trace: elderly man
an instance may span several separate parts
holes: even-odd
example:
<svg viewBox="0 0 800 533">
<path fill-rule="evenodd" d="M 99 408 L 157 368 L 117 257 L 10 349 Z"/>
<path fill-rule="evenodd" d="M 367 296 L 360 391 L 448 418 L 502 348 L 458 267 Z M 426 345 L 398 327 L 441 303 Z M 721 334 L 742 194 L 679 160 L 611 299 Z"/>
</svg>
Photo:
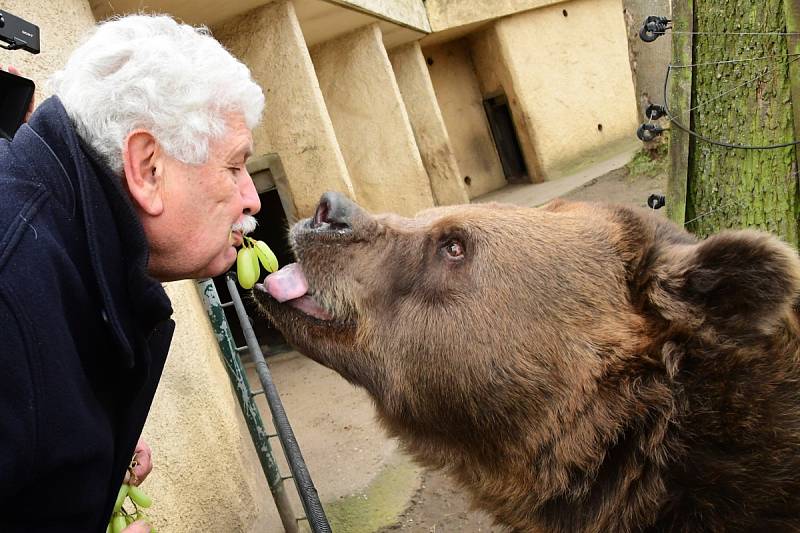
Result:
<svg viewBox="0 0 800 533">
<path fill-rule="evenodd" d="M 252 149 L 251 129 L 257 124 L 264 104 L 263 92 L 252 80 L 249 71 L 205 31 L 179 24 L 167 17 L 132 16 L 100 24 L 51 81 L 54 96 L 42 103 L 11 142 L 0 141 L 0 426 L 0 531 L 104 531 L 155 393 L 173 333 L 170 302 L 159 282 L 219 275 L 231 266 L 244 233 L 253 229 L 260 202 L 244 164 Z M 140 443 L 143 464 L 150 451 Z M 148 531 L 140 523 L 125 531 Z"/>
</svg>

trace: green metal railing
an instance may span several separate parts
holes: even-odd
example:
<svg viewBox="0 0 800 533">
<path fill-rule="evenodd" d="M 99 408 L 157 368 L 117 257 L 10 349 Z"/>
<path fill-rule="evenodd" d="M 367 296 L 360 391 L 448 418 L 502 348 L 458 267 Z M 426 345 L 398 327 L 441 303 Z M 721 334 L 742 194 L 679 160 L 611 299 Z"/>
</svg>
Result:
<svg viewBox="0 0 800 533">
<path fill-rule="evenodd" d="M 237 398 L 248 427 L 254 445 L 285 530 L 290 533 L 298 532 L 297 521 L 285 488 L 284 481 L 274 457 L 269 440 L 271 436 L 265 428 L 254 398 L 264 391 L 252 392 L 239 354 L 248 348 L 240 349 L 236 348 L 233 336 L 225 316 L 224 307 L 234 303 L 222 304 L 212 279 L 198 281 L 200 293 L 221 350 L 227 371 L 237 394 Z"/>
</svg>

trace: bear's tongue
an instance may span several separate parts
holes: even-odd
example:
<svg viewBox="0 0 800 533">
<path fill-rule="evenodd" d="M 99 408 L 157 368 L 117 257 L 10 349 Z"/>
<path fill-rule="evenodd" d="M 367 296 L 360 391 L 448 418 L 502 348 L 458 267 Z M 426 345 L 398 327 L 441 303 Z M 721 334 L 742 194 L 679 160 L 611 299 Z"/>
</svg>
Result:
<svg viewBox="0 0 800 533">
<path fill-rule="evenodd" d="M 295 262 L 285 266 L 278 271 L 270 274 L 265 279 L 263 285 L 266 292 L 281 303 L 286 302 L 306 314 L 322 320 L 331 320 L 331 315 L 316 302 L 311 296 L 307 295 L 308 284 L 301 266 Z"/>
<path fill-rule="evenodd" d="M 308 286 L 307 281 L 300 265 L 296 263 L 290 263 L 276 272 L 269 274 L 265 279 L 263 284 L 267 292 L 274 298 L 281 303 L 304 296 L 308 290 Z"/>
</svg>

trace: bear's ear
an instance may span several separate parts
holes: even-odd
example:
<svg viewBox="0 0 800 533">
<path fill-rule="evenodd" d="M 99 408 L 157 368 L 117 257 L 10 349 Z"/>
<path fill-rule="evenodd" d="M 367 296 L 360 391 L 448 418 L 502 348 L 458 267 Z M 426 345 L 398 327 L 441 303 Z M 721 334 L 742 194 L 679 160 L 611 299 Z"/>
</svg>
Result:
<svg viewBox="0 0 800 533">
<path fill-rule="evenodd" d="M 717 324 L 732 328 L 769 328 L 796 303 L 800 294 L 800 260 L 795 250 L 775 237 L 763 232 L 744 230 L 723 232 L 697 244 L 684 248 L 668 270 L 679 278 L 671 280 L 672 288 L 680 293 L 680 298 L 702 316 Z"/>
</svg>

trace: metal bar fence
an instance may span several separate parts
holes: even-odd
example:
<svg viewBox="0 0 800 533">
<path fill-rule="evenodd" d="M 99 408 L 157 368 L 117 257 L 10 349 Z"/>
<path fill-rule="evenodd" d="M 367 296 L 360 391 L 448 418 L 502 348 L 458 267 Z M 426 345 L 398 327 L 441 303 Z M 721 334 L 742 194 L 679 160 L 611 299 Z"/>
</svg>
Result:
<svg viewBox="0 0 800 533">
<path fill-rule="evenodd" d="M 274 458 L 268 435 L 254 400 L 255 395 L 251 390 L 229 326 L 225 316 L 224 309 L 212 280 L 208 279 L 198 282 L 201 297 L 218 341 L 229 377 L 237 393 L 237 398 L 248 428 L 284 528 L 287 533 L 298 533 L 297 522 L 277 464 Z"/>
<path fill-rule="evenodd" d="M 283 479 L 293 479 L 309 525 L 313 533 L 330 533 L 331 529 L 281 401 L 232 275 L 226 274 L 225 279 L 232 301 L 222 305 L 212 280 L 200 281 L 201 293 L 225 357 L 230 377 L 239 394 L 239 400 L 273 495 L 286 531 L 297 531 L 296 520 L 291 520 L 291 529 L 287 525 L 288 518 L 293 515 L 282 483 Z M 265 394 L 277 435 L 291 471 L 291 476 L 281 477 L 273 457 L 266 432 L 252 397 L 261 393 Z M 225 316 L 223 306 L 233 305 L 242 328 L 246 342 L 246 347 L 236 348 Z M 251 354 L 263 389 L 255 393 L 251 391 L 238 353 L 246 350 Z"/>
</svg>

